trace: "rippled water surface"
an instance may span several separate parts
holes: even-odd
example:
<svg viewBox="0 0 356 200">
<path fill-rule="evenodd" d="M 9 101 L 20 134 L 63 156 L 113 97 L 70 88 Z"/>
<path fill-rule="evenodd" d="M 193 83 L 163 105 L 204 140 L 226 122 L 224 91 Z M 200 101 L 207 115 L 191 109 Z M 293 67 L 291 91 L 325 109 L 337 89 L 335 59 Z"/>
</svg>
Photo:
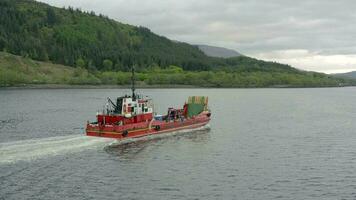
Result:
<svg viewBox="0 0 356 200">
<path fill-rule="evenodd" d="M 189 95 L 208 95 L 213 116 L 209 126 L 195 131 L 188 131 L 123 143 L 110 139 L 87 137 L 83 135 L 86 120 L 93 120 L 97 110 L 101 109 L 107 97 L 114 97 L 128 92 L 128 90 L 110 89 L 54 89 L 0 90 L 0 199 L 246 199 L 356 199 L 356 88 L 325 88 L 321 89 L 153 89 L 139 90 L 145 94 L 154 97 L 156 110 L 163 113 L 167 107 L 182 105 Z"/>
</svg>

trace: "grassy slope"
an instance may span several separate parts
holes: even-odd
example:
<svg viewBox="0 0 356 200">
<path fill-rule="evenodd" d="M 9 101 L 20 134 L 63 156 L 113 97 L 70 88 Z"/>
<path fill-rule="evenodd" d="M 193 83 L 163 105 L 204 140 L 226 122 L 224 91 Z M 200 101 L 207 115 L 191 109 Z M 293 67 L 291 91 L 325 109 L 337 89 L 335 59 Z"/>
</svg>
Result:
<svg viewBox="0 0 356 200">
<path fill-rule="evenodd" d="M 342 79 L 332 78 L 319 73 L 309 72 L 292 73 L 282 72 L 259 72 L 233 71 L 229 72 L 223 71 L 201 71 L 199 72 L 185 71 L 180 68 L 172 65 L 170 68 L 162 69 L 157 67 L 136 74 L 136 78 L 139 85 L 191 85 L 207 87 L 311 87 L 348 85 L 353 84 Z M 12 86 L 28 84 L 55 84 L 78 85 L 125 85 L 130 84 L 130 78 L 131 74 L 127 72 L 96 71 L 92 72 L 82 68 L 75 68 L 62 65 L 45 62 L 35 61 L 31 59 L 3 52 L 0 52 L 0 86 Z"/>
<path fill-rule="evenodd" d="M 0 86 L 7 86 L 23 84 L 96 84 L 101 82 L 97 78 L 84 69 L 79 69 L 57 64 L 35 61 L 31 59 L 13 55 L 5 52 L 0 52 Z"/>
</svg>

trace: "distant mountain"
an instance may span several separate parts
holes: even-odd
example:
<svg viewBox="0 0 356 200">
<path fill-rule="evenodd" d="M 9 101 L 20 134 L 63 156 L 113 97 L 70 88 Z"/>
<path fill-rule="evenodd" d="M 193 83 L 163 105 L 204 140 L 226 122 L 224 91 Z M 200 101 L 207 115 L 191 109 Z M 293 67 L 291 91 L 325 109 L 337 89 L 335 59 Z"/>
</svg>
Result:
<svg viewBox="0 0 356 200">
<path fill-rule="evenodd" d="M 351 71 L 353 72 L 342 73 L 334 74 L 332 75 L 336 77 L 345 78 L 356 79 L 356 71 Z"/>
<path fill-rule="evenodd" d="M 234 50 L 221 47 L 212 46 L 206 45 L 197 45 L 200 50 L 202 51 L 207 55 L 213 57 L 227 58 L 240 56 L 243 55 Z"/>
</svg>

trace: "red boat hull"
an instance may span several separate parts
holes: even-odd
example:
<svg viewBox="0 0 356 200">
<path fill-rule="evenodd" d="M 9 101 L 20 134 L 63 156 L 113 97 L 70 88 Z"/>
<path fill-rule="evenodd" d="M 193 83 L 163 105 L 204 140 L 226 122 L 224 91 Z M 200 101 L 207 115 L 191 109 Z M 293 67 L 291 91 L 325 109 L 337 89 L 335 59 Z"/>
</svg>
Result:
<svg viewBox="0 0 356 200">
<path fill-rule="evenodd" d="M 126 125 L 107 125 L 91 124 L 87 124 L 86 133 L 89 136 L 102 137 L 113 138 L 121 140 L 123 139 L 143 137 L 149 135 L 166 133 L 181 130 L 188 129 L 192 129 L 196 128 L 201 127 L 209 123 L 210 119 L 210 113 L 204 112 L 195 117 L 190 119 L 186 119 L 183 121 L 179 120 L 167 122 L 165 121 L 156 121 L 144 122 Z"/>
</svg>

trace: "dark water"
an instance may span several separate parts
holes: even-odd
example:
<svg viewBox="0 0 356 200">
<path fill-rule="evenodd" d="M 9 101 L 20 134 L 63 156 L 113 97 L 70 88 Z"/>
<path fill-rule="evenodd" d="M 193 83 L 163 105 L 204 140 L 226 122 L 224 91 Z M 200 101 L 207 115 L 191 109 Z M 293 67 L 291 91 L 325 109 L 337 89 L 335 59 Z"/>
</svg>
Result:
<svg viewBox="0 0 356 200">
<path fill-rule="evenodd" d="M 322 89 L 158 89 L 140 90 L 145 94 L 154 96 L 157 110 L 163 112 L 167 107 L 182 105 L 188 95 L 207 95 L 210 99 L 210 107 L 213 113 L 210 127 L 198 131 L 181 133 L 161 138 L 154 138 L 123 144 L 116 144 L 112 139 L 92 138 L 83 136 L 84 127 L 86 120 L 93 120 L 96 112 L 103 105 L 106 96 L 112 97 L 123 94 L 125 90 L 83 89 L 49 90 L 0 90 L 0 199 L 245 199 L 356 199 L 356 88 L 326 88 Z"/>
</svg>

